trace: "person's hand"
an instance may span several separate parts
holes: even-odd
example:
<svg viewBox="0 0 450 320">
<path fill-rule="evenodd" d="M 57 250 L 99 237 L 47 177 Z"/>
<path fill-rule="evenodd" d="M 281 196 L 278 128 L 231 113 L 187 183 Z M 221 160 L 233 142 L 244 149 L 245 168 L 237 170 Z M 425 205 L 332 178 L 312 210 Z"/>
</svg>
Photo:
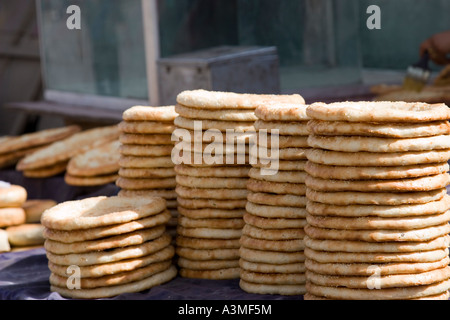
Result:
<svg viewBox="0 0 450 320">
<path fill-rule="evenodd" d="M 439 65 L 445 65 L 450 63 L 450 59 L 446 56 L 450 53 L 450 31 L 446 31 L 444 32 L 438 33 L 425 40 L 420 46 L 420 56 L 423 56 L 428 51 L 431 60 L 435 63 Z"/>
</svg>

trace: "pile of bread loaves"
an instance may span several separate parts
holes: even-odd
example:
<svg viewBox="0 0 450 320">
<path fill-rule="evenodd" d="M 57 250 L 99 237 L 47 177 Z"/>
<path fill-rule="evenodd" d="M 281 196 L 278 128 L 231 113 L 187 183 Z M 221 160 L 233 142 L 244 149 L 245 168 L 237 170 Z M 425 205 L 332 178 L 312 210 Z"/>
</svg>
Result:
<svg viewBox="0 0 450 320">
<path fill-rule="evenodd" d="M 91 198 L 63 203 L 46 210 L 41 220 L 51 275 L 51 289 L 66 297 L 85 298 L 110 297 L 121 293 L 141 291 L 171 280 L 177 276 L 215 280 L 236 279 L 240 288 L 248 293 L 301 296 L 306 300 L 372 300 L 448 299 L 450 284 L 449 250 L 450 228 L 449 162 L 450 158 L 450 109 L 444 104 L 437 104 L 378 101 L 369 102 L 314 103 L 308 106 L 300 95 L 263 95 L 193 90 L 180 93 L 176 106 L 156 107 L 133 107 L 124 112 L 123 121 L 113 129 L 116 142 L 102 145 L 116 156 L 115 181 L 120 190 L 117 196 Z M 97 176 L 111 175 L 88 169 L 97 151 L 83 160 L 73 160 L 73 166 Z M 19 168 L 37 162 L 49 152 L 44 149 L 21 161 Z M 71 277 L 74 265 L 82 276 Z M 68 285 L 81 287 L 71 291 Z"/>
</svg>

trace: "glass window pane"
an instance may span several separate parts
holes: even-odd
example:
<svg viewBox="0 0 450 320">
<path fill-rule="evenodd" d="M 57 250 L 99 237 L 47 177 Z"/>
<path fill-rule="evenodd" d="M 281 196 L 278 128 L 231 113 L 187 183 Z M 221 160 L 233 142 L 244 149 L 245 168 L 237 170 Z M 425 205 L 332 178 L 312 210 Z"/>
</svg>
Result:
<svg viewBox="0 0 450 320">
<path fill-rule="evenodd" d="M 45 69 L 46 89 L 66 92 L 135 99 L 148 99 L 148 94 L 145 63 L 145 51 L 142 22 L 141 0 L 86 0 L 82 1 L 56 0 L 41 0 L 41 36 Z M 71 4 L 77 4 L 81 10 L 81 30 L 68 30 L 66 22 L 70 15 L 65 12 Z"/>
</svg>

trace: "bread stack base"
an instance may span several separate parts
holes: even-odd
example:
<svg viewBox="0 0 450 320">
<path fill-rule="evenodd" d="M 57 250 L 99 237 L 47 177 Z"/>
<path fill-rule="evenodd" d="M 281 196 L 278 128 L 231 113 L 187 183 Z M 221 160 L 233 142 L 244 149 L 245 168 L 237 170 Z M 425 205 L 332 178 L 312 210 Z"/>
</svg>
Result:
<svg viewBox="0 0 450 320">
<path fill-rule="evenodd" d="M 307 224 L 305 228 L 305 245 L 307 285 L 305 299 L 370 300 L 449 299 L 448 290 L 450 286 L 449 249 L 449 237 L 450 199 L 445 188 L 449 184 L 448 165 L 450 143 L 449 108 L 444 105 L 413 104 L 389 102 L 347 102 L 328 105 L 320 103 L 309 106 L 306 113 L 313 119 L 308 123 L 311 133 L 308 142 L 312 148 L 308 155 L 306 186 L 307 190 Z"/>
<path fill-rule="evenodd" d="M 256 148 L 252 149 L 252 157 L 258 160 L 253 164 L 249 172 L 248 192 L 246 210 L 244 217 L 245 224 L 240 242 L 240 265 L 241 269 L 240 280 L 240 286 L 244 291 L 261 294 L 299 295 L 304 294 L 306 281 L 304 260 L 305 261 L 303 237 L 304 233 L 303 229 L 306 224 L 305 173 L 304 168 L 306 161 L 307 140 L 308 136 L 306 128 L 308 119 L 306 115 L 306 105 L 297 103 L 288 105 L 278 104 L 258 107 L 255 112 L 258 119 L 255 123 L 258 139 Z"/>
<path fill-rule="evenodd" d="M 89 299 L 112 297 L 122 293 L 139 292 L 171 280 L 178 273 L 172 262 L 174 251 L 171 241 L 171 237 L 166 231 L 165 227 L 170 217 L 163 198 L 127 197 L 106 197 L 102 196 L 81 200 L 64 202 L 46 211 L 41 218 L 44 230 L 46 255 L 49 261 L 51 291 L 70 298 Z"/>
</svg>

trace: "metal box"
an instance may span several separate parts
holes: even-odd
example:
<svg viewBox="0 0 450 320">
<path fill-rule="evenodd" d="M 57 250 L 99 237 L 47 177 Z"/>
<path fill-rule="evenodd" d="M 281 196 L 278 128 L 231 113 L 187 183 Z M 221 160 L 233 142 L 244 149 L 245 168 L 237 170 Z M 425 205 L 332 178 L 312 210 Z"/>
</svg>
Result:
<svg viewBox="0 0 450 320">
<path fill-rule="evenodd" d="M 276 47 L 265 47 L 221 46 L 159 59 L 158 66 L 160 105 L 175 105 L 177 95 L 184 90 L 202 89 L 214 91 L 224 91 L 240 93 L 275 94 L 280 93 L 279 59 Z"/>
</svg>

